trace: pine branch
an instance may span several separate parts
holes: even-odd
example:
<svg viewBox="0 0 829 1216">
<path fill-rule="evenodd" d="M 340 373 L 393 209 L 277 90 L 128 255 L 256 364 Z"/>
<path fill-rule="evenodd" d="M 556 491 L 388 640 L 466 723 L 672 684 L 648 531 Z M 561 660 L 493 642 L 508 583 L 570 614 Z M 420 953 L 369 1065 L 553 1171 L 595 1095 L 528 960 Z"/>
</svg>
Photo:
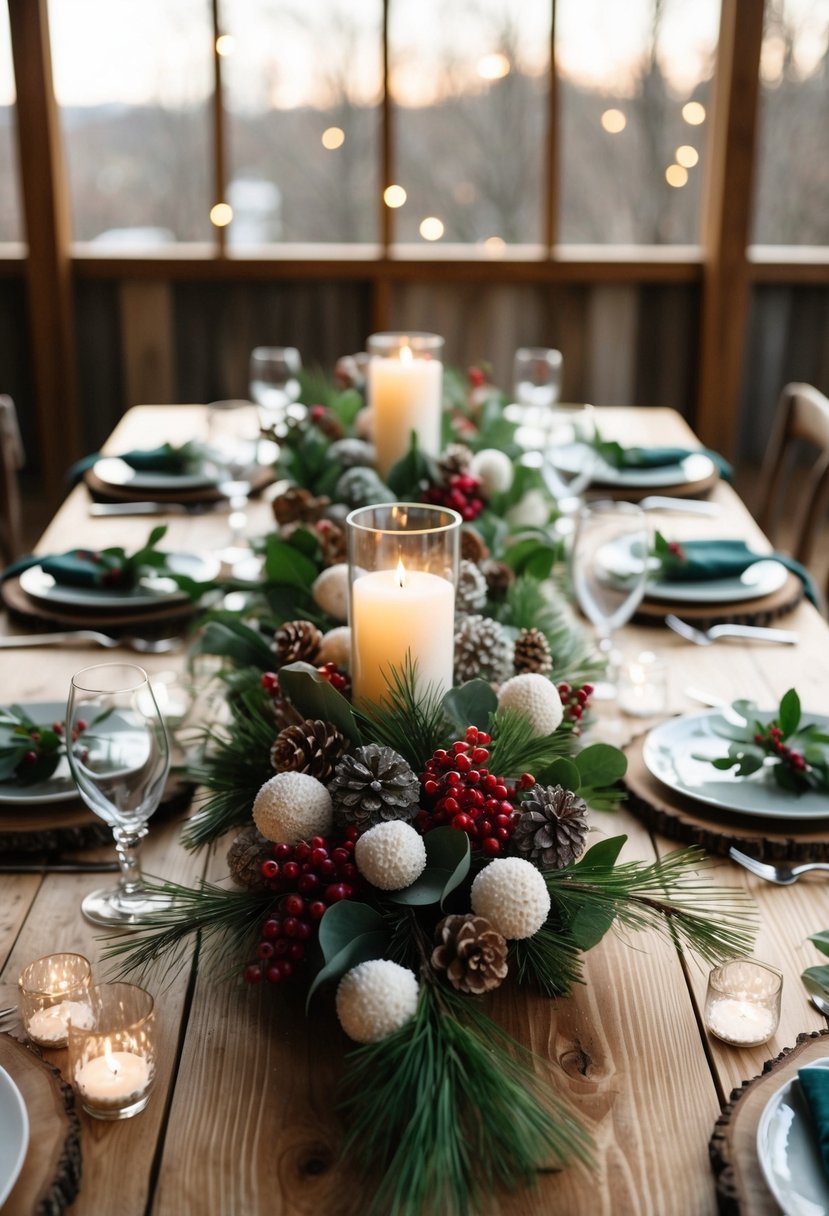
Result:
<svg viewBox="0 0 829 1216">
<path fill-rule="evenodd" d="M 493 714 L 491 725 L 492 740 L 490 747 L 489 770 L 507 778 L 520 776 L 524 772 L 539 773 L 561 756 L 571 756 L 577 749 L 576 740 L 571 731 L 560 729 L 548 736 L 539 736 L 533 733 L 533 727 L 527 716 L 516 710 L 511 709 Z"/>
<path fill-rule="evenodd" d="M 380 702 L 355 710 L 361 733 L 366 740 L 391 747 L 406 759 L 416 773 L 421 771 L 428 759 L 447 737 L 448 723 L 442 704 L 443 694 L 431 685 L 424 692 L 417 688 L 417 664 L 408 652 L 401 670 L 392 666 L 388 677 L 386 697 Z"/>
<path fill-rule="evenodd" d="M 551 997 L 566 995 L 575 983 L 583 982 L 581 951 L 562 929 L 554 927 L 550 921 L 531 937 L 510 943 L 510 961 L 514 963 L 518 984 L 523 985 L 531 983 L 546 996 Z"/>
<path fill-rule="evenodd" d="M 547 582 L 543 583 L 529 576 L 520 576 L 509 588 L 506 601 L 497 618 L 519 630 L 535 627 L 545 635 L 553 657 L 556 682 L 566 681 L 576 686 L 600 676 L 604 670 L 604 661 L 594 649 L 584 630 L 575 619 L 564 597 Z"/>
</svg>

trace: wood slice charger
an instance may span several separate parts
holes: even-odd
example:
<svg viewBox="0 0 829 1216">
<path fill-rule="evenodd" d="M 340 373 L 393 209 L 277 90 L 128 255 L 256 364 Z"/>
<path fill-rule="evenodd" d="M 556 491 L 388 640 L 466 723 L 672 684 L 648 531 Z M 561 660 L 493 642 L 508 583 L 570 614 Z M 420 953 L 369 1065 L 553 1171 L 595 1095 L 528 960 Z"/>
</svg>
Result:
<svg viewBox="0 0 829 1216">
<path fill-rule="evenodd" d="M 671 613 L 701 628 L 706 628 L 716 623 L 733 623 L 757 625 L 767 625 L 792 611 L 803 599 L 804 591 L 802 580 L 788 571 L 786 581 L 777 591 L 764 596 L 732 603 L 690 603 L 643 598 L 634 618 L 646 623 L 663 622 L 666 615 Z"/>
<path fill-rule="evenodd" d="M 199 606 L 187 598 L 164 599 L 158 606 L 134 610 L 106 609 L 93 609 L 87 605 L 71 608 L 62 604 L 53 604 L 33 599 L 21 587 L 19 577 L 10 577 L 0 584 L 0 594 L 6 607 L 15 620 L 37 629 L 52 627 L 58 625 L 79 629 L 102 629 L 113 633 L 138 630 L 143 634 L 153 632 L 166 635 L 173 629 L 180 628 L 195 615 Z"/>
<path fill-rule="evenodd" d="M 150 501 L 162 503 L 179 503 L 183 504 L 216 503 L 224 501 L 225 497 L 213 482 L 184 489 L 161 489 L 114 484 L 103 480 L 91 469 L 84 474 L 83 480 L 95 501 L 110 502 Z M 273 469 L 262 465 L 253 477 L 250 494 L 254 496 L 260 493 L 276 479 Z"/>
<path fill-rule="evenodd" d="M 766 1104 L 776 1091 L 793 1078 L 800 1068 L 829 1055 L 829 1029 L 798 1036 L 795 1047 L 786 1049 L 775 1059 L 766 1062 L 761 1075 L 735 1089 L 717 1121 L 709 1146 L 709 1154 L 716 1181 L 718 1208 L 722 1216 L 779 1216 L 780 1210 L 765 1182 L 757 1159 L 756 1141 L 759 1122 Z"/>
<path fill-rule="evenodd" d="M 629 795 L 626 806 L 656 832 L 671 839 L 701 846 L 714 855 L 726 857 L 731 846 L 753 857 L 767 861 L 829 861 L 829 819 L 796 821 L 794 832 L 792 819 L 756 818 L 700 803 L 664 786 L 646 768 L 642 755 L 646 734 L 635 737 L 624 749 L 628 762 L 625 784 Z"/>
<path fill-rule="evenodd" d="M 29 1145 L 22 1171 L 3 1208 L 4 1216 L 57 1216 L 72 1204 L 79 1190 L 82 1164 L 81 1157 L 80 1123 L 71 1089 L 63 1080 L 59 1071 L 9 1034 L 1 1034 L 0 1039 L 0 1064 L 9 1074 L 22 1095 L 27 1109 L 30 1128 Z"/>
<path fill-rule="evenodd" d="M 621 486 L 615 483 L 606 483 L 597 480 L 591 481 L 589 488 L 589 499 L 611 499 L 620 501 L 637 502 L 646 497 L 655 496 L 668 496 L 672 498 L 702 498 L 708 496 L 720 479 L 718 472 L 714 472 L 702 479 L 663 486 L 651 485 L 641 487 Z"/>
</svg>

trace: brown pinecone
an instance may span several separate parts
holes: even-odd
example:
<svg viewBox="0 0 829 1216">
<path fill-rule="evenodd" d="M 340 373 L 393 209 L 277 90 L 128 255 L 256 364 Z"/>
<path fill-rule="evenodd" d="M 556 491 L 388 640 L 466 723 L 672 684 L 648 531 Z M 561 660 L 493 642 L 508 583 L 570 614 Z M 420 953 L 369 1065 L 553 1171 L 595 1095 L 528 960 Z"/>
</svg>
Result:
<svg viewBox="0 0 829 1216">
<path fill-rule="evenodd" d="M 307 719 L 296 725 L 290 725 L 281 730 L 271 749 L 270 757 L 273 768 L 278 772 L 292 771 L 309 774 L 324 783 L 331 778 L 335 766 L 346 752 L 348 744 L 343 734 L 335 727 L 319 719 L 313 720 Z"/>
<path fill-rule="evenodd" d="M 240 885 L 251 888 L 263 885 L 265 881 L 261 871 L 261 864 L 270 857 L 271 843 L 258 830 L 254 824 L 247 827 L 235 838 L 228 851 L 227 860 L 231 877 Z"/>
<path fill-rule="evenodd" d="M 541 868 L 563 868 L 577 861 L 584 850 L 588 830 L 586 802 L 574 793 L 558 786 L 536 787 L 531 796 L 521 806 L 522 814 L 512 838 L 512 843 L 518 851 Z"/>
<path fill-rule="evenodd" d="M 314 662 L 318 654 L 322 638 L 320 630 L 312 623 L 306 620 L 287 622 L 276 631 L 272 647 L 281 665 L 286 665 L 297 661 Z"/>
<path fill-rule="evenodd" d="M 468 473 L 473 455 L 470 449 L 464 444 L 456 442 L 448 445 L 437 461 L 437 466 L 443 482 L 448 483 L 457 475 Z"/>
<path fill-rule="evenodd" d="M 335 442 L 345 437 L 345 431 L 341 423 L 329 409 L 322 407 L 313 407 L 314 411 L 312 415 L 313 425 L 325 435 L 330 441 Z"/>
<path fill-rule="evenodd" d="M 278 524 L 282 525 L 294 522 L 314 522 L 319 519 L 330 504 L 330 499 L 324 496 L 317 497 L 303 487 L 289 487 L 280 495 L 275 498 L 272 505 L 275 518 Z"/>
<path fill-rule="evenodd" d="M 479 995 L 500 985 L 507 973 L 507 942 L 485 918 L 471 914 L 463 915 L 446 916 L 438 925 L 435 932 L 436 945 L 431 957 L 432 964 L 437 970 L 445 971 L 452 986 L 458 991 Z"/>
<path fill-rule="evenodd" d="M 473 527 L 462 527 L 461 534 L 460 555 L 462 559 L 479 564 L 489 557 L 489 550 L 479 533 Z"/>
<path fill-rule="evenodd" d="M 536 628 L 522 629 L 515 643 L 514 656 L 514 666 L 516 674 L 532 673 L 547 674 L 553 670 L 553 662 L 549 644 L 544 634 Z"/>
<path fill-rule="evenodd" d="M 486 580 L 490 598 L 497 600 L 503 600 L 515 578 L 514 572 L 504 562 L 494 559 L 488 559 L 481 562 L 481 570 Z"/>
<path fill-rule="evenodd" d="M 347 554 L 346 537 L 344 528 L 332 520 L 322 519 L 316 524 L 314 530 L 321 546 L 323 561 L 326 567 L 347 562 Z"/>
<path fill-rule="evenodd" d="M 406 760 L 391 747 L 371 743 L 359 748 L 353 755 L 344 755 L 329 786 L 329 792 L 332 797 L 335 821 L 341 825 L 354 825 L 362 829 L 393 819 L 411 820 L 417 812 L 420 793 L 420 782 Z"/>
</svg>

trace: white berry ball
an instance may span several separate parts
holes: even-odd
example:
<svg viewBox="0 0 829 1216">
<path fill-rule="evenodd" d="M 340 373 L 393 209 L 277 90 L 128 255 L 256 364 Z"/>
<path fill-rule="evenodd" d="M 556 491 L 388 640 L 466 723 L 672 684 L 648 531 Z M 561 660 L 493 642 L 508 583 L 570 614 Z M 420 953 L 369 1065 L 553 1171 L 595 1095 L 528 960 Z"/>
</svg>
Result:
<svg viewBox="0 0 829 1216">
<path fill-rule="evenodd" d="M 512 485 L 514 473 L 513 462 L 505 453 L 497 449 L 483 449 L 473 456 L 470 469 L 471 474 L 481 480 L 485 491 L 488 496 L 498 493 L 507 491 Z"/>
<path fill-rule="evenodd" d="M 524 939 L 533 936 L 544 925 L 550 910 L 551 900 L 544 878 L 532 863 L 523 859 L 510 857 L 493 860 L 476 876 L 471 889 L 471 903 L 474 913 L 487 919 L 495 930 L 508 940 Z"/>
<path fill-rule="evenodd" d="M 348 618 L 349 588 L 348 575 L 348 567 L 346 563 L 337 563 L 321 572 L 312 585 L 312 595 L 317 605 L 328 615 L 337 621 L 346 622 Z"/>
<path fill-rule="evenodd" d="M 382 890 L 393 891 L 411 886 L 426 867 L 426 849 L 421 835 L 407 823 L 401 820 L 390 820 L 378 824 L 361 835 L 356 843 L 354 857 L 358 869 L 370 884 Z"/>
<path fill-rule="evenodd" d="M 527 491 L 519 501 L 505 513 L 507 522 L 512 528 L 525 527 L 542 527 L 548 523 L 550 515 L 551 505 L 548 497 L 541 489 L 532 489 Z"/>
<path fill-rule="evenodd" d="M 370 407 L 366 406 L 359 410 L 354 419 L 353 426 L 354 432 L 359 438 L 370 441 L 373 437 L 373 416 Z"/>
<path fill-rule="evenodd" d="M 552 734 L 561 724 L 563 717 L 563 708 L 558 690 L 547 677 L 538 673 L 526 673 L 512 677 L 502 684 L 498 694 L 498 710 L 512 709 L 520 712 L 531 721 L 534 734 L 540 737 Z"/>
<path fill-rule="evenodd" d="M 376 1042 L 388 1036 L 411 1020 L 416 1010 L 419 990 L 417 978 L 412 971 L 388 960 L 379 959 L 363 962 L 345 974 L 339 984 L 336 996 L 336 1011 L 343 1029 L 350 1038 L 361 1043 Z"/>
<path fill-rule="evenodd" d="M 253 805 L 253 820 L 260 832 L 270 841 L 293 844 L 316 835 L 324 836 L 330 831 L 333 820 L 332 800 L 325 785 L 309 774 L 290 771 L 276 774 L 260 788 Z"/>
<path fill-rule="evenodd" d="M 344 625 L 332 629 L 323 635 L 318 652 L 317 662 L 321 664 L 332 662 L 339 668 L 349 671 L 351 663 L 351 632 L 350 627 Z"/>
</svg>

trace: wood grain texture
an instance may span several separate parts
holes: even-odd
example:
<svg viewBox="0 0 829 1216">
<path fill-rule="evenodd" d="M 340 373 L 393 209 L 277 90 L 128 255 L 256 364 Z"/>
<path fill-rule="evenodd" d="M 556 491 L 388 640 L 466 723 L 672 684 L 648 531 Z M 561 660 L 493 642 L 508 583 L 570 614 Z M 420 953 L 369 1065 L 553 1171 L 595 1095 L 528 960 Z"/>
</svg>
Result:
<svg viewBox="0 0 829 1216">
<path fill-rule="evenodd" d="M 127 408 L 145 402 L 171 400 L 176 394 L 172 286 L 166 282 L 124 281 L 119 286 L 119 313 L 123 366 L 124 398 Z"/>
</svg>

